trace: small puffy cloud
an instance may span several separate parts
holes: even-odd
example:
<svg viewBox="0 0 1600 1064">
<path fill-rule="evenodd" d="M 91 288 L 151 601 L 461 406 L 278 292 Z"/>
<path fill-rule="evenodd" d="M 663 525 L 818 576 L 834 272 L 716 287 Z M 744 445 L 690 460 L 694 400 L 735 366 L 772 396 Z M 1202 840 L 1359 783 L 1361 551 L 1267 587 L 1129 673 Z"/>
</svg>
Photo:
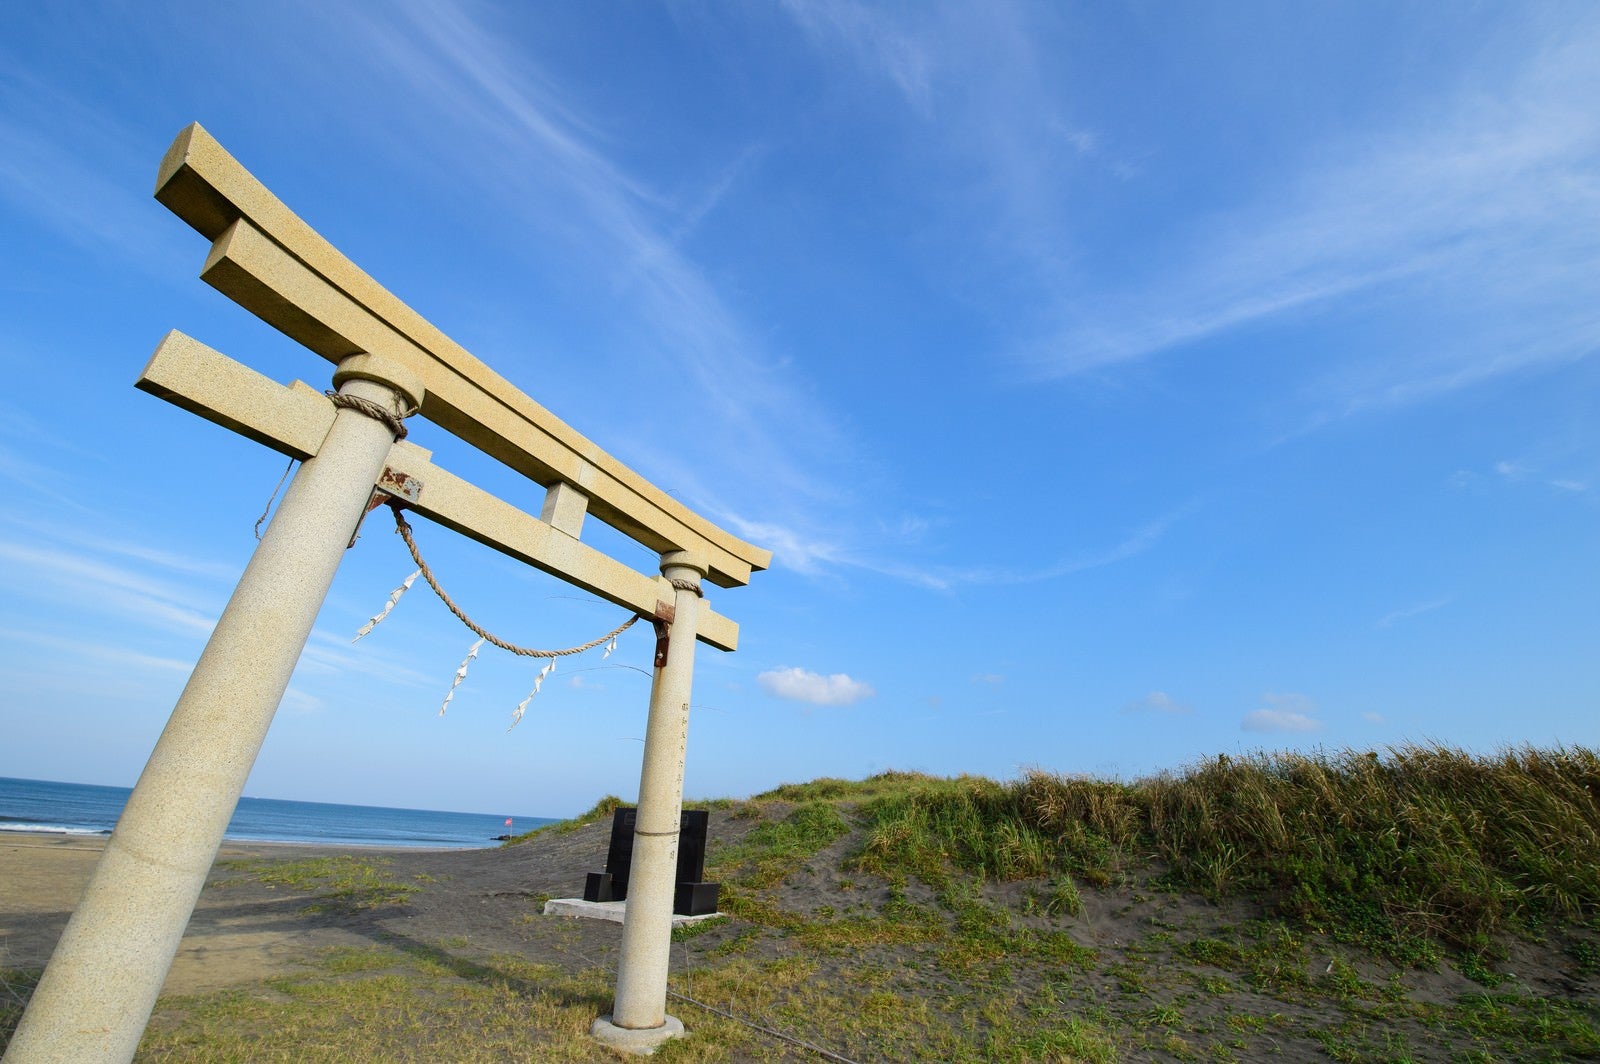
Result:
<svg viewBox="0 0 1600 1064">
<path fill-rule="evenodd" d="M 972 682 L 987 685 L 996 686 L 1004 684 L 1006 679 L 1005 675 L 990 673 L 973 676 Z"/>
<path fill-rule="evenodd" d="M 1189 714 L 1193 712 L 1192 708 L 1174 701 L 1165 691 L 1153 691 L 1142 698 L 1129 703 L 1122 707 L 1122 713 Z"/>
<path fill-rule="evenodd" d="M 1501 461 L 1494 464 L 1494 471 L 1501 476 L 1513 480 L 1521 480 L 1531 471 L 1527 467 L 1518 463 L 1507 461 Z"/>
<path fill-rule="evenodd" d="M 1247 714 L 1241 723 L 1241 730 L 1259 732 L 1306 732 L 1318 730 L 1322 727 L 1321 722 L 1302 714 L 1291 711 L 1262 708 Z"/>
<path fill-rule="evenodd" d="M 1292 693 L 1284 694 L 1264 694 L 1267 705 L 1246 715 L 1241 722 L 1241 730 L 1259 732 L 1308 732 L 1318 730 L 1323 726 L 1322 722 L 1311 716 L 1316 710 L 1315 704 L 1305 695 Z"/>
<path fill-rule="evenodd" d="M 1361 714 L 1362 718 L 1369 723 L 1376 725 L 1380 725 L 1386 723 L 1385 718 L 1380 714 L 1368 711 Z"/>
<path fill-rule="evenodd" d="M 786 667 L 758 673 L 757 681 L 761 688 L 776 697 L 819 705 L 840 706 L 849 705 L 875 694 L 874 689 L 868 684 L 841 673 L 826 676 L 797 667 Z"/>
</svg>

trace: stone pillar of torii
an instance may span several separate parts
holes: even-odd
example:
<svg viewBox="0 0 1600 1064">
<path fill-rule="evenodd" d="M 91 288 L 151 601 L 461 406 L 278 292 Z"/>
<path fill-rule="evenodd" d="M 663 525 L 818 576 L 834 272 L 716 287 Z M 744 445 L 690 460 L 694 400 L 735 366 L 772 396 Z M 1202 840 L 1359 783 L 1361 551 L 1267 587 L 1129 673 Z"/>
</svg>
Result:
<svg viewBox="0 0 1600 1064">
<path fill-rule="evenodd" d="M 365 512 L 377 501 L 391 501 L 654 621 L 659 637 L 640 783 L 632 875 L 612 1014 L 595 1020 L 594 1036 L 618 1048 L 647 1051 L 684 1028 L 665 1011 L 673 899 L 694 650 L 697 640 L 731 652 L 737 645 L 738 625 L 710 609 L 702 586 L 739 587 L 772 556 L 710 523 L 597 447 L 484 365 L 360 270 L 285 206 L 196 123 L 180 133 L 161 163 L 155 197 L 213 243 L 201 274 L 203 280 L 335 365 L 332 397 L 297 381 L 286 388 L 175 330 L 158 345 L 137 386 L 302 462 L 195 667 L 10 1043 L 5 1064 L 131 1061 L 248 776 L 337 568 Z M 545 487 L 545 502 L 537 518 L 432 464 L 430 452 L 403 439 L 402 418 L 416 413 Z M 578 538 L 589 513 L 660 554 L 660 576 L 641 573 Z"/>
</svg>

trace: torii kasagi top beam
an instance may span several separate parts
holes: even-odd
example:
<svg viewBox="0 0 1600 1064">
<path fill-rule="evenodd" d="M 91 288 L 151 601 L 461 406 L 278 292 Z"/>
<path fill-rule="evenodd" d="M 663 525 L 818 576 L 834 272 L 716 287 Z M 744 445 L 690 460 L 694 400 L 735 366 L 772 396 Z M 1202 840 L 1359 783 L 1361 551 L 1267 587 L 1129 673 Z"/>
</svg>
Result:
<svg viewBox="0 0 1600 1064">
<path fill-rule="evenodd" d="M 179 134 L 160 165 L 155 197 L 214 244 L 200 277 L 281 331 L 334 363 L 358 351 L 393 357 L 418 376 L 427 391 L 419 414 L 545 487 L 567 483 L 588 497 L 588 512 L 659 553 L 683 549 L 704 554 L 710 564 L 709 579 L 721 588 L 747 584 L 752 571 L 767 568 L 771 555 L 712 524 L 602 450 L 500 376 L 367 275 L 278 200 L 197 123 Z"/>
</svg>

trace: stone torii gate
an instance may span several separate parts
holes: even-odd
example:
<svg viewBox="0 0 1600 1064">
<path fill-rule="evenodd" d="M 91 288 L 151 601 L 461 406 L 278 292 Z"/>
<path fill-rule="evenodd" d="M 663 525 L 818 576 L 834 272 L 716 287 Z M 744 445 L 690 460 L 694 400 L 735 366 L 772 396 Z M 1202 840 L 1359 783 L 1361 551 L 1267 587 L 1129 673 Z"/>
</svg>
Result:
<svg viewBox="0 0 1600 1064">
<path fill-rule="evenodd" d="M 633 864 L 613 1011 L 595 1022 L 595 1037 L 621 1048 L 647 1051 L 683 1029 L 665 1010 L 672 908 L 695 641 L 735 650 L 739 628 L 704 601 L 701 586 L 738 587 L 770 563 L 770 554 L 713 525 L 617 461 L 506 381 L 370 278 L 286 207 L 196 123 L 180 133 L 162 161 L 154 196 L 212 243 L 200 277 L 239 304 L 334 364 L 334 399 L 298 381 L 286 388 L 175 330 L 162 340 L 136 386 L 303 462 L 221 617 L 149 759 L 4 1057 L 6 1064 L 131 1061 L 250 771 L 341 559 L 370 503 L 389 500 L 652 620 L 659 634 L 639 792 Z M 547 489 L 537 519 L 433 464 L 429 451 L 403 440 L 402 418 L 415 412 Z M 660 576 L 641 573 L 579 540 L 588 513 L 660 554 Z"/>
</svg>

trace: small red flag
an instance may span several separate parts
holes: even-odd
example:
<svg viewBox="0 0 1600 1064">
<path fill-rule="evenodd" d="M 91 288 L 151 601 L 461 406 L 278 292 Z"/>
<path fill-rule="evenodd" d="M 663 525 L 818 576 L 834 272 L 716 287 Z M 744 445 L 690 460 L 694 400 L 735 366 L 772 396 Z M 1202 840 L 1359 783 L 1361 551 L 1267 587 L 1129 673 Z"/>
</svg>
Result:
<svg viewBox="0 0 1600 1064">
<path fill-rule="evenodd" d="M 512 826 L 513 818 L 508 817 L 505 821 L 505 826 L 509 827 Z"/>
</svg>

